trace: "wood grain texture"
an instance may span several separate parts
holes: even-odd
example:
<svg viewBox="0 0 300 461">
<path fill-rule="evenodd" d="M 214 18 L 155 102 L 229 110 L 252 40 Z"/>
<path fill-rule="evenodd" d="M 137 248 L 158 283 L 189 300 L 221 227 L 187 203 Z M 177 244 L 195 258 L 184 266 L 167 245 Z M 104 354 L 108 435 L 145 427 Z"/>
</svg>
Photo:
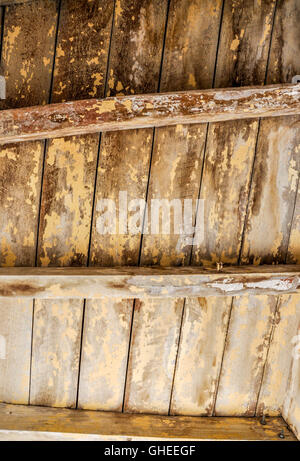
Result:
<svg viewBox="0 0 300 461">
<path fill-rule="evenodd" d="M 27 404 L 29 394 L 31 342 L 32 312 L 32 300 L 14 299 L 16 300 L 7 300 L 0 304 L 0 316 L 1 320 L 0 325 L 0 401 L 3 402 L 18 404 Z"/>
<path fill-rule="evenodd" d="M 174 91 L 200 89 L 211 88 L 217 47 L 217 41 L 221 16 L 222 0 L 215 0 L 211 1 L 205 0 L 171 0 L 170 5 L 161 80 L 161 91 Z"/>
<path fill-rule="evenodd" d="M 74 267 L 58 268 L 0 268 L 0 294 L 1 298 L 18 297 L 33 297 L 37 299 L 64 299 L 68 298 L 79 299 L 83 297 L 101 299 L 106 297 L 115 298 L 133 298 L 166 297 L 164 298 L 211 296 L 229 296 L 247 294 L 274 294 L 297 293 L 300 288 L 300 270 L 298 265 L 273 265 L 264 267 L 250 266 L 230 266 L 220 272 L 213 268 L 192 266 L 182 267 L 130 267 L 78 268 Z"/>
<path fill-rule="evenodd" d="M 300 148 L 300 119 L 287 117 L 274 120 L 268 119 L 262 120 L 260 130 L 256 154 L 256 158 L 248 210 L 242 256 L 242 264 L 260 264 L 285 263 L 290 229 L 293 216 L 295 198 L 297 191 L 300 162 L 299 152 Z"/>
<path fill-rule="evenodd" d="M 298 190 L 296 200 L 294 213 L 290 236 L 289 245 L 288 250 L 287 263 L 299 263 L 300 259 L 300 202 L 300 194 L 299 179 L 298 182 Z"/>
<path fill-rule="evenodd" d="M 219 261 L 229 264 L 236 264 L 238 260 L 246 211 L 251 175 L 251 169 L 253 162 L 258 124 L 258 120 L 248 121 L 238 121 L 232 122 L 211 124 L 209 128 L 200 197 L 204 204 L 204 239 L 201 244 L 193 247 L 193 264 L 214 264 Z M 202 226 L 196 233 L 203 232 Z"/>
<path fill-rule="evenodd" d="M 300 114 L 300 84 L 287 84 L 285 85 L 273 85 L 262 87 L 229 88 L 213 90 L 195 90 L 186 92 L 143 95 L 117 96 L 113 98 L 85 100 L 42 106 L 2 111 L 0 115 L 0 142 L 5 143 L 76 135 L 86 133 L 95 133 L 101 131 L 112 131 L 183 124 L 213 122 L 262 117 L 275 117 Z"/>
<path fill-rule="evenodd" d="M 299 295 L 284 295 L 280 297 L 276 319 L 264 372 L 257 408 L 257 415 L 266 414 L 272 416 L 276 416 L 282 414 L 283 406 L 288 388 L 288 384 L 289 374 L 293 359 L 293 355 L 297 350 L 297 343 L 295 339 L 299 333 L 300 321 L 300 299 Z"/>
<path fill-rule="evenodd" d="M 131 351 L 128 369 L 124 408 L 124 412 L 163 414 L 168 414 L 175 360 L 177 351 L 183 299 L 151 299 L 145 303 L 136 299 L 132 331 Z"/>
<path fill-rule="evenodd" d="M 50 89 L 54 50 L 55 35 L 56 31 L 58 0 L 38 0 L 6 8 L 3 41 L 2 58 L 1 62 L 6 82 L 6 99 L 0 102 L 1 109 L 9 109 L 19 107 L 24 107 L 48 103 Z"/>
<path fill-rule="evenodd" d="M 45 0 L 5 7 L 5 21 L 3 35 L 1 64 L 6 81 L 6 99 L 0 102 L 0 109 L 37 105 L 48 103 L 54 50 L 55 33 L 57 18 L 57 2 Z M 35 264 L 35 258 L 41 182 L 41 175 L 44 145 L 42 141 L 0 146 L 0 240 L 1 244 L 0 259 L 0 266 L 31 266 Z M 16 300 L 1 300 L 1 330 L 6 342 L 6 358 L 1 361 L 1 400 L 18 403 L 29 403 L 29 389 L 32 319 L 32 300 Z"/>
<path fill-rule="evenodd" d="M 145 407 L 149 412 L 169 412 L 178 342 L 182 318 L 183 300 L 177 302 L 176 310 L 169 313 L 169 320 L 176 332 L 172 343 L 160 315 L 165 309 L 165 301 L 161 300 L 157 310 L 153 310 L 153 300 L 145 302 L 138 312 L 138 321 L 133 324 L 132 337 L 131 359 L 128 370 L 127 391 L 127 404 L 124 408 L 130 411 L 142 411 Z M 169 10 L 160 87 L 161 91 L 184 90 L 191 88 L 210 88 L 212 84 L 221 10 L 221 2 L 210 2 L 194 0 L 189 2 L 171 2 Z M 207 125 L 183 126 L 179 124 L 174 127 L 159 128 L 155 133 L 147 197 L 148 203 L 153 199 L 185 199 L 196 200 L 198 195 Z M 141 252 L 141 264 L 174 265 L 189 264 L 190 247 L 184 235 L 176 235 L 176 230 L 171 229 L 169 235 L 164 235 L 161 227 L 157 235 L 143 235 Z M 149 365 L 151 367 L 152 377 L 155 386 L 150 385 L 143 391 L 141 383 L 136 384 L 137 375 L 148 376 Z M 157 325 L 157 329 L 147 328 L 144 339 L 140 334 L 138 328 L 145 323 Z M 195 219 L 195 203 L 193 203 L 192 225 Z M 153 352 L 152 361 L 156 364 L 151 366 L 149 352 Z M 144 359 L 140 352 L 141 348 L 147 353 Z M 160 346 L 156 348 L 149 346 L 156 343 Z M 163 355 L 159 354 L 159 348 L 162 347 Z M 173 217 L 175 213 L 171 208 L 170 212 Z M 136 361 L 138 367 L 137 374 L 135 369 Z M 202 66 L 204 60 L 208 63 Z M 161 406 L 160 411 L 158 407 L 159 402 Z M 167 363 L 169 368 L 165 371 Z M 166 389 L 162 394 L 161 389 Z"/>
<path fill-rule="evenodd" d="M 224 9 L 216 73 L 216 87 L 239 86 L 263 84 L 265 77 L 266 64 L 268 56 L 273 17 L 276 0 L 267 0 L 260 2 L 253 0 L 246 1 L 242 0 L 230 0 L 224 2 Z"/>
<path fill-rule="evenodd" d="M 212 264 L 221 260 L 225 263 L 234 264 L 238 263 L 245 219 L 258 126 L 257 120 L 236 120 L 223 123 L 214 123 L 209 128 L 200 198 L 204 200 L 204 233 L 205 239 L 201 244 L 193 247 L 193 264 Z M 231 0 L 224 3 L 224 8 L 217 62 L 215 80 L 215 87 L 234 87 L 242 85 L 263 85 L 266 71 L 268 52 L 270 43 L 272 19 L 275 5 L 275 1 L 269 1 L 263 2 Z"/>
<path fill-rule="evenodd" d="M 273 323 L 275 318 L 277 298 L 272 296 L 246 296 L 234 298 L 227 339 L 226 341 L 223 361 L 215 407 L 215 414 L 219 416 L 254 416 L 267 353 Z"/>
<path fill-rule="evenodd" d="M 292 221 L 297 188 L 300 165 L 299 160 L 299 117 L 289 118 L 267 119 L 261 121 L 249 206 L 249 211 L 246 223 L 245 238 L 242 254 L 242 262 L 250 264 L 268 264 L 285 262 L 288 249 L 288 241 Z M 267 83 L 283 83 L 291 81 L 292 76 L 300 72 L 299 61 L 300 42 L 296 18 L 300 18 L 300 11 L 298 2 L 292 1 L 283 2 L 279 1 L 275 17 L 267 79 Z M 282 162 L 282 154 L 286 160 Z M 263 231 L 268 227 L 268 232 Z"/>
<path fill-rule="evenodd" d="M 47 143 L 40 217 L 38 257 L 38 264 L 44 266 L 81 266 L 87 264 L 94 188 L 99 141 L 99 134 L 67 138 L 58 138 Z M 96 0 L 89 2 L 73 2 L 63 0 L 61 6 L 53 81 L 52 100 L 56 102 L 94 96 L 103 98 L 104 92 L 108 53 L 112 23 L 113 3 Z M 44 300 L 35 311 L 33 338 L 33 362 L 31 392 L 32 402 L 39 405 L 76 406 L 80 346 L 83 306 L 83 299 L 63 301 L 51 300 Z M 49 327 L 43 332 L 45 340 L 38 336 L 47 323 Z"/>
<path fill-rule="evenodd" d="M 295 436 L 288 430 L 282 418 L 267 418 L 267 424 L 263 427 L 257 418 L 218 418 L 170 417 L 155 415 L 141 415 L 62 409 L 47 408 L 28 406 L 0 404 L 0 440 L 54 440 L 104 440 L 108 441 L 123 440 L 197 440 L 259 440 L 296 441 Z M 283 428 L 285 435 L 285 440 L 277 436 Z"/>
<path fill-rule="evenodd" d="M 103 235 L 97 231 L 97 221 L 101 216 L 100 199 L 114 199 L 119 206 L 119 191 L 127 191 L 128 204 L 133 199 L 146 197 L 147 184 L 153 133 L 152 129 L 113 132 L 102 134 L 95 200 L 94 218 L 91 243 L 91 265 L 96 266 L 113 266 L 123 264 L 138 265 L 141 229 L 134 235 L 123 234 L 115 235 Z M 125 95 L 157 91 L 166 16 L 167 1 L 152 0 L 135 2 L 122 0 L 116 2 L 111 46 L 106 95 Z M 79 407 L 122 411 L 126 373 L 133 302 L 123 299 L 109 304 L 110 315 L 105 322 L 100 320 L 103 328 L 101 336 L 110 343 L 118 337 L 118 349 L 113 356 L 103 341 L 99 344 L 98 322 L 94 325 L 91 314 L 96 312 L 96 318 L 102 318 L 108 307 L 106 301 L 88 302 L 86 308 L 87 326 L 84 330 L 82 359 L 79 394 Z M 100 389 L 98 382 L 102 382 L 106 386 Z"/>
<path fill-rule="evenodd" d="M 300 439 L 300 378 L 299 380 L 300 372 L 299 347 L 299 343 L 300 323 L 298 323 L 298 332 L 297 339 L 295 343 L 295 348 L 289 376 L 289 383 L 287 392 L 283 407 L 283 416 L 291 428 L 299 441 Z"/>
<path fill-rule="evenodd" d="M 209 298 L 186 298 L 180 344 L 178 354 L 170 412 L 172 414 L 177 414 L 199 416 L 208 416 L 212 415 L 216 390 L 222 359 L 225 337 L 228 325 L 229 314 L 232 301 L 231 297 L 218 298 L 213 297 Z"/>
<path fill-rule="evenodd" d="M 80 378 L 79 389 L 79 407 L 83 409 L 86 408 L 96 410 L 100 408 L 111 411 L 122 411 L 128 351 L 132 310 L 132 300 L 114 300 L 107 298 L 102 300 L 87 300 L 85 312 Z"/>
<path fill-rule="evenodd" d="M 36 300 L 35 304 L 34 313 L 32 357 L 31 383 L 30 388 L 30 404 L 43 406 L 66 407 L 74 407 L 76 403 L 78 373 L 81 331 L 80 327 L 82 322 L 82 300 L 56 300 L 52 302 L 45 300 Z"/>
</svg>

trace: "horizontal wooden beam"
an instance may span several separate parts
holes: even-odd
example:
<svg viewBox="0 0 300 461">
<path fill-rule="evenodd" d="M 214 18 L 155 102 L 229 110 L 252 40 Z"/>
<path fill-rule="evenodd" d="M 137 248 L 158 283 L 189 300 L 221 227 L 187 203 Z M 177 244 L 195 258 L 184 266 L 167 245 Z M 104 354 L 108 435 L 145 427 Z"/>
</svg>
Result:
<svg viewBox="0 0 300 461">
<path fill-rule="evenodd" d="M 261 425 L 258 418 L 219 417 L 201 417 L 169 416 L 115 413 L 107 412 L 74 410 L 31 406 L 0 404 L 0 440 L 129 440 L 237 440 L 255 440 L 296 441 L 295 437 L 287 428 L 282 418 L 266 418 L 266 425 Z M 284 430 L 284 439 L 278 436 Z"/>
<path fill-rule="evenodd" d="M 192 267 L 169 268 L 149 267 L 79 268 L 0 268 L 0 297 L 61 298 L 102 298 L 106 297 L 123 298 L 170 297 L 196 297 L 255 294 L 272 294 L 295 293 L 300 292 L 300 265 L 272 265 L 270 266 L 248 266 L 228 267 L 219 272 L 215 268 Z"/>
<path fill-rule="evenodd" d="M 0 143 L 5 143 L 75 135 L 105 131 L 124 130 L 128 129 L 183 124 L 223 121 L 227 120 L 300 114 L 300 84 L 282 84 L 259 87 L 250 87 L 180 92 L 174 93 L 122 96 L 113 97 L 104 99 L 94 99 L 1 111 L 0 116 Z"/>
</svg>

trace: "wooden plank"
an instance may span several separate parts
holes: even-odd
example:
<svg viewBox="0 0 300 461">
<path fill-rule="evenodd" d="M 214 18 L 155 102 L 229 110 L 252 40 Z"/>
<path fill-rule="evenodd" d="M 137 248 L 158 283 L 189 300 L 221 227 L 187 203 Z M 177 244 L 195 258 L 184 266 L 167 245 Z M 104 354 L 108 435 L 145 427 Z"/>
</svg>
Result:
<svg viewBox="0 0 300 461">
<path fill-rule="evenodd" d="M 212 268 L 196 267 L 148 267 L 77 268 L 73 267 L 59 268 L 0 268 L 0 298 L 18 297 L 25 298 L 47 299 L 52 298 L 59 299 L 74 298 L 72 299 L 91 298 L 98 299 L 109 297 L 131 299 L 136 297 L 141 298 L 158 297 L 171 298 L 180 297 L 219 296 L 230 296 L 246 294 L 274 294 L 297 293 L 300 289 L 300 268 L 296 265 L 272 266 L 258 267 L 254 266 L 240 267 L 229 267 L 220 272 Z"/>
<path fill-rule="evenodd" d="M 236 120 L 223 123 L 213 123 L 209 128 L 200 197 L 204 202 L 204 241 L 199 245 L 193 247 L 193 264 L 213 264 L 219 261 L 230 264 L 238 264 L 247 205 L 258 126 L 257 120 Z M 242 85 L 263 85 L 265 76 L 270 38 L 272 18 L 276 1 L 257 2 L 251 1 L 247 2 L 230 0 L 225 2 L 216 70 L 215 83 L 217 87 L 234 87 Z"/>
<path fill-rule="evenodd" d="M 263 87 L 250 87 L 195 91 L 147 95 L 117 96 L 113 98 L 74 101 L 37 107 L 2 111 L 0 115 L 0 142 L 4 143 L 67 136 L 72 136 L 85 133 L 90 133 L 183 124 L 213 122 L 262 117 L 273 117 L 300 114 L 300 84 L 287 84 L 285 85 L 271 85 Z"/>
<path fill-rule="evenodd" d="M 256 159 L 248 210 L 244 242 L 242 253 L 242 263 L 249 264 L 261 264 L 284 263 L 286 259 L 290 228 L 293 215 L 295 198 L 297 191 L 298 177 L 300 166 L 300 159 L 298 151 L 300 144 L 299 130 L 300 126 L 300 119 L 287 117 L 274 120 L 270 119 L 261 121 L 260 133 L 258 141 Z"/>
<path fill-rule="evenodd" d="M 269 343 L 272 326 L 275 317 L 277 298 L 272 296 L 243 296 L 234 298 L 232 311 L 226 343 L 215 408 L 215 414 L 219 416 L 254 416 L 256 408 L 257 400 Z"/>
<path fill-rule="evenodd" d="M 128 346 L 129 342 L 132 311 L 132 300 L 107 299 L 101 300 L 87 300 L 85 312 L 80 377 L 78 403 L 79 401 L 79 408 L 97 410 L 100 406 L 103 410 L 114 411 L 122 411 L 122 407 L 127 363 Z"/>
<path fill-rule="evenodd" d="M 239 262 L 254 158 L 259 124 L 257 120 L 238 120 L 209 125 L 206 154 L 200 196 L 204 201 L 204 240 L 201 245 L 194 246 L 192 262 L 196 264 L 214 264 L 219 261 L 229 264 L 235 264 Z M 234 0 L 224 2 L 224 9 L 215 79 L 216 86 L 264 85 L 271 36 L 272 25 L 276 2 L 273 0 L 262 2 Z M 265 351 L 265 345 L 259 343 L 265 338 L 261 331 L 255 331 L 255 322 L 259 323 L 259 317 L 255 318 L 250 306 L 256 304 L 258 300 L 250 298 L 246 303 L 249 307 L 243 315 L 250 317 L 240 319 L 245 324 L 254 325 L 254 330 L 240 332 L 237 339 L 238 321 L 236 317 L 234 305 L 230 321 L 221 372 L 218 377 L 216 401 L 214 413 L 219 411 L 225 414 L 236 414 L 253 413 L 260 384 L 259 379 L 253 379 L 252 367 L 254 363 L 259 363 L 258 375 L 263 369 L 261 362 L 260 351 Z M 252 342 L 258 346 L 258 354 L 254 349 L 248 358 L 248 345 Z M 232 349 L 236 346 L 238 352 L 236 357 Z M 222 384 L 228 377 L 228 387 Z M 240 378 L 239 362 L 243 370 Z M 241 344 L 236 345 L 239 337 Z M 243 362 L 243 353 L 247 356 Z M 221 390 L 220 401 L 218 394 Z"/>
<path fill-rule="evenodd" d="M 34 8 L 30 3 L 7 7 L 5 11 L 1 62 L 6 82 L 6 100 L 0 101 L 0 108 L 13 108 L 48 103 L 54 50 L 55 33 L 57 18 L 57 1 L 40 0 L 35 2 Z M 41 175 L 44 145 L 41 140 L 24 144 L 2 145 L 0 153 L 0 242 L 1 247 L 0 258 L 0 266 L 30 266 L 35 264 L 36 243 L 41 181 Z M 32 300 L 22 300 L 16 299 L 13 301 L 1 300 L 1 332 L 6 342 L 6 358 L 1 360 L 1 400 L 17 403 L 29 403 L 29 389 L 32 319 Z"/>
<path fill-rule="evenodd" d="M 21 3 L 34 2 L 34 0 L 0 0 L 0 6 L 8 6 Z"/>
<path fill-rule="evenodd" d="M 75 410 L 36 407 L 32 406 L 10 405 L 0 404 L 0 433 L 1 440 L 25 440 L 48 440 L 55 437 L 60 440 L 71 438 L 79 440 L 84 440 L 91 435 L 98 436 L 97 440 L 172 440 L 262 440 L 285 441 L 296 441 L 295 435 L 288 431 L 282 418 L 267 418 L 267 424 L 262 426 L 257 418 L 222 418 L 170 417 L 155 415 L 122 414 L 118 413 Z M 281 439 L 278 435 L 283 428 L 285 435 L 285 439 Z"/>
<path fill-rule="evenodd" d="M 292 363 L 294 350 L 296 353 L 297 344 L 295 344 L 295 339 L 299 331 L 300 319 L 300 299 L 299 295 L 283 295 L 280 298 L 274 331 L 272 335 L 270 346 L 264 372 L 257 408 L 257 415 L 266 414 L 272 416 L 276 416 L 282 414 L 283 406 L 287 391 L 289 374 Z"/>
<path fill-rule="evenodd" d="M 152 298 L 145 302 L 136 300 L 133 323 L 133 331 L 131 345 L 131 352 L 128 367 L 127 382 L 124 406 L 124 411 L 139 413 L 168 414 L 178 342 L 183 300 L 179 298 L 171 299 L 156 299 Z"/>
<path fill-rule="evenodd" d="M 30 404 L 46 406 L 69 407 L 74 407 L 76 403 L 78 372 L 80 348 L 82 315 L 82 300 L 56 300 L 50 303 L 46 300 L 35 300 L 33 332 L 32 357 L 31 383 L 30 386 Z"/>
<path fill-rule="evenodd" d="M 0 327 L 0 401 L 18 404 L 27 404 L 29 393 L 31 344 L 32 310 L 32 300 L 14 299 L 16 300 L 6 300 L 0 304 L 0 319 L 1 317 Z"/>
<path fill-rule="evenodd" d="M 212 297 L 208 298 L 186 298 L 180 344 L 178 355 L 170 413 L 179 415 L 208 416 L 212 415 L 217 384 L 222 360 L 222 356 L 232 300 L 231 297 L 217 298 Z"/>
<path fill-rule="evenodd" d="M 295 434 L 299 441 L 300 439 L 300 378 L 299 380 L 300 372 L 299 347 L 300 327 L 300 323 L 298 323 L 298 335 L 295 337 L 293 354 L 293 358 L 290 370 L 289 379 L 289 383 L 283 407 L 283 416 Z"/>
<path fill-rule="evenodd" d="M 300 186 L 298 181 L 298 190 L 296 200 L 294 213 L 289 243 L 287 259 L 287 263 L 296 263 L 296 264 L 300 262 L 300 205 Z"/>
<path fill-rule="evenodd" d="M 91 264 L 95 266 L 138 265 L 141 231 L 129 236 L 125 230 L 123 235 L 121 231 L 116 235 L 104 235 L 97 231 L 97 221 L 101 215 L 99 205 L 102 199 L 113 199 L 119 206 L 119 191 L 126 191 L 128 203 L 133 199 L 146 197 L 146 193 L 153 134 L 153 129 L 145 129 L 119 132 L 110 132 L 102 134 L 97 181 L 90 258 Z M 116 2 L 106 95 L 134 94 L 157 91 L 166 16 L 167 2 L 157 0 L 132 2 L 122 1 Z M 93 314 L 100 319 L 108 309 L 107 300 L 87 302 L 83 336 L 83 346 L 78 407 L 121 411 L 123 406 L 124 385 L 126 374 L 133 302 L 125 299 L 110 302 L 109 307 L 110 316 L 104 322 L 100 320 L 102 328 L 101 337 L 110 343 L 117 340 L 118 350 L 113 355 L 103 342 L 99 346 L 98 320 L 95 324 L 92 319 Z M 106 384 L 106 389 L 100 389 L 97 380 Z"/>
<path fill-rule="evenodd" d="M 242 253 L 242 262 L 249 264 L 258 264 L 285 263 L 288 249 L 288 242 L 296 195 L 300 165 L 298 152 L 300 144 L 299 129 L 299 117 L 287 117 L 289 118 L 269 119 L 261 121 L 249 206 L 245 232 L 245 240 Z M 298 31 L 298 21 L 300 17 L 299 5 L 297 1 L 289 0 L 285 2 L 279 1 L 274 23 L 274 28 L 267 79 L 267 83 L 279 82 L 284 83 L 291 81 L 292 76 L 300 72 L 299 60 L 300 42 Z M 263 231 L 268 227 L 268 232 Z"/>
<path fill-rule="evenodd" d="M 99 133 L 76 137 L 55 139 L 48 143 L 45 160 L 39 231 L 38 264 L 44 266 L 79 266 L 87 264 L 94 187 L 99 141 Z M 95 0 L 88 2 L 63 0 L 61 5 L 53 81 L 52 101 L 59 102 L 67 100 L 94 97 L 103 97 L 104 91 L 108 53 L 112 23 L 113 5 L 102 0 Z M 63 302 L 55 300 L 44 300 L 35 312 L 33 336 L 33 361 L 31 385 L 31 404 L 76 407 L 83 306 L 83 299 L 67 299 Z M 45 325 L 49 325 L 43 334 L 45 338 L 39 336 Z"/>
<path fill-rule="evenodd" d="M 176 356 L 182 318 L 183 300 L 174 301 L 168 305 L 170 309 L 168 317 L 173 329 L 172 339 L 161 317 L 166 307 L 166 301 L 161 299 L 157 309 L 153 309 L 154 299 L 145 301 L 134 317 L 131 350 L 126 391 L 127 402 L 125 408 L 129 411 L 140 411 L 168 413 L 171 399 Z M 170 2 L 162 68 L 160 91 L 187 90 L 191 88 L 210 88 L 212 84 L 221 10 L 221 2 L 193 1 Z M 174 199 L 197 199 L 202 166 L 204 146 L 207 126 L 203 124 L 158 128 L 155 133 L 148 189 L 147 200 L 167 198 L 170 202 Z M 176 235 L 176 231 L 171 229 L 169 234 L 164 234 L 161 227 L 156 235 L 152 233 L 143 235 L 140 261 L 142 265 L 157 264 L 164 266 L 173 265 L 189 264 L 190 246 L 184 235 Z M 143 391 L 140 376 L 149 381 L 149 369 L 156 385 L 146 385 Z M 145 329 L 145 338 L 138 332 L 143 324 L 157 326 Z M 193 201 L 192 223 L 195 219 L 195 205 Z M 175 212 L 171 209 L 171 224 Z M 207 63 L 204 67 L 203 60 Z"/>
</svg>

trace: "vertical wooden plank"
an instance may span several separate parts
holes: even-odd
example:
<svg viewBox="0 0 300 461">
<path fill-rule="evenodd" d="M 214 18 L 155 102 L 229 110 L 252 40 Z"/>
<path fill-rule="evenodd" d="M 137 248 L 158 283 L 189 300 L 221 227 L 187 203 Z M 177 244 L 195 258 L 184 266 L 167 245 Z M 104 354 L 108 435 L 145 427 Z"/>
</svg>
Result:
<svg viewBox="0 0 300 461">
<path fill-rule="evenodd" d="M 238 263 L 248 199 L 253 161 L 257 136 L 258 124 L 256 120 L 237 121 L 211 124 L 209 128 L 200 198 L 204 201 L 204 240 L 201 245 L 193 247 L 193 264 L 215 264 L 218 260 L 230 264 Z M 228 87 L 244 85 L 260 85 L 264 83 L 271 33 L 271 29 L 275 5 L 275 0 L 269 0 L 265 2 L 225 1 L 216 71 L 215 87 Z"/>
<path fill-rule="evenodd" d="M 7 86 L 6 99 L 0 102 L 0 109 L 37 105 L 48 102 L 52 70 L 57 13 L 57 1 L 39 0 L 35 2 L 6 7 L 1 60 Z M 40 141 L 0 146 L 0 266 L 31 266 L 35 264 L 35 259 L 42 165 L 44 143 Z M 5 358 L 0 359 L 0 399 L 14 403 L 28 403 L 29 393 L 32 316 L 32 302 L 19 300 L 1 302 L 1 333 L 4 337 L 6 351 Z"/>
<path fill-rule="evenodd" d="M 175 300 L 145 301 L 134 313 L 134 321 L 132 331 L 132 339 L 124 409 L 128 411 L 141 411 L 167 414 L 169 410 L 174 372 L 176 354 L 182 317 L 183 300 Z M 162 91 L 181 90 L 193 88 L 207 88 L 212 86 L 222 4 L 219 0 L 211 2 L 194 0 L 192 1 L 172 1 L 170 5 L 160 88 Z M 148 204 L 153 199 L 180 199 L 193 199 L 193 223 L 195 218 L 195 201 L 198 197 L 207 125 L 189 126 L 179 126 L 161 128 L 155 131 L 148 195 Z M 158 235 L 144 235 L 141 256 L 141 264 L 176 265 L 189 264 L 191 245 L 187 245 L 187 241 L 171 229 L 170 234 L 163 234 L 161 228 Z M 176 396 L 180 406 L 180 388 Z M 172 325 L 171 332 L 165 325 Z M 174 213 L 171 209 L 171 224 Z M 205 370 L 209 375 L 211 370 Z"/>
<path fill-rule="evenodd" d="M 87 265 L 87 261 L 97 157 L 99 141 L 99 134 L 51 140 L 47 145 L 41 206 L 39 234 L 38 265 L 51 266 Z M 95 97 L 103 97 L 104 93 L 108 53 L 112 23 L 113 3 L 99 0 L 71 2 L 70 0 L 63 0 L 61 6 L 54 73 L 52 102 L 60 102 L 65 100 Z M 46 300 L 36 305 L 33 334 L 33 360 L 31 384 L 31 403 L 39 405 L 76 406 L 83 305 L 83 301 L 56 302 Z"/>
<path fill-rule="evenodd" d="M 192 260 L 194 264 L 214 264 L 219 261 L 229 264 L 236 264 L 239 260 L 251 180 L 259 122 L 256 120 L 237 121 L 211 124 L 209 127 L 200 198 L 204 200 L 204 240 L 201 245 L 194 246 Z M 220 414 L 254 414 L 267 348 L 267 341 L 271 331 L 272 313 L 275 308 L 274 299 L 249 297 L 244 299 L 240 298 L 234 300 L 217 391 L 215 413 Z M 244 85 L 264 85 L 275 5 L 275 0 L 263 2 L 225 1 L 216 71 L 215 87 L 228 87 Z M 266 301 L 263 315 L 261 309 L 255 315 L 253 306 L 261 306 Z"/>
<path fill-rule="evenodd" d="M 127 352 L 129 340 L 132 311 L 132 300 L 113 300 L 105 299 L 100 302 L 97 300 L 87 300 L 85 312 L 85 322 L 84 337 L 81 362 L 79 396 L 79 406 L 83 409 L 98 409 L 100 405 L 102 410 L 115 411 L 122 411 L 122 407 L 127 361 Z"/>
<path fill-rule="evenodd" d="M 290 237 L 288 250 L 287 263 L 290 264 L 294 263 L 299 264 L 300 260 L 300 193 L 299 178 L 298 181 L 298 190 L 296 200 L 294 213 Z"/>
<path fill-rule="evenodd" d="M 288 380 L 294 354 L 297 350 L 296 337 L 299 333 L 300 317 L 300 295 L 284 295 L 280 298 L 274 331 L 271 339 L 270 346 L 264 372 L 262 384 L 258 402 L 257 411 L 258 415 L 266 414 L 272 416 L 274 416 L 282 414 L 283 405 L 288 387 Z"/>
<path fill-rule="evenodd" d="M 281 117 L 275 120 L 267 119 L 261 121 L 260 133 L 258 141 L 256 159 L 251 190 L 242 255 L 242 263 L 249 264 L 261 264 L 284 263 L 286 259 L 290 228 L 293 216 L 295 197 L 297 190 L 300 161 L 299 153 L 300 145 L 300 119 L 292 117 Z"/>
<path fill-rule="evenodd" d="M 215 414 L 219 416 L 254 416 L 256 408 L 258 393 L 262 379 L 263 369 L 265 363 L 271 332 L 276 310 L 277 298 L 273 296 L 243 296 L 234 298 L 231 316 L 220 378 L 219 386 L 216 401 Z"/>
<path fill-rule="evenodd" d="M 246 223 L 245 238 L 242 254 L 242 262 L 250 264 L 271 264 L 272 262 L 285 263 L 297 189 L 297 185 L 300 166 L 299 154 L 300 144 L 299 125 L 300 121 L 299 117 L 281 117 L 273 120 L 263 119 L 261 123 L 249 205 L 249 211 Z M 291 82 L 292 76 L 300 72 L 299 54 L 300 50 L 300 40 L 298 26 L 300 15 L 299 1 L 291 0 L 285 1 L 280 0 L 276 9 L 267 83 L 284 83 Z M 267 227 L 268 233 L 264 232 Z"/>
<path fill-rule="evenodd" d="M 205 416 L 212 415 L 215 395 L 221 366 L 224 343 L 228 325 L 228 318 L 232 301 L 232 297 L 217 298 L 210 297 L 206 298 L 186 299 L 179 350 L 178 355 L 170 414 Z"/>
<path fill-rule="evenodd" d="M 5 18 L 2 55 L 1 63 L 3 67 L 6 84 L 6 99 L 0 102 L 1 109 L 8 109 L 20 107 L 24 107 L 48 103 L 49 97 L 55 37 L 57 21 L 58 0 L 38 0 L 32 3 L 7 6 L 5 9 Z"/>
<path fill-rule="evenodd" d="M 81 331 L 80 327 L 82 320 L 82 302 L 79 300 L 54 300 L 51 304 L 46 300 L 36 300 L 34 311 L 34 324 L 32 366 L 32 377 L 30 391 L 30 403 L 34 405 L 65 407 L 75 407 L 76 401 Z"/>
<path fill-rule="evenodd" d="M 119 208 L 119 191 L 126 191 L 128 203 L 133 199 L 145 199 L 147 184 L 153 133 L 153 129 L 145 129 L 102 134 L 98 171 L 91 245 L 91 265 L 138 265 L 138 260 L 141 234 L 139 230 L 133 235 L 119 231 L 117 222 L 117 235 L 101 234 L 97 228 L 97 222 L 103 212 L 99 206 L 101 199 L 113 199 Z M 87 303 L 84 327 L 78 406 L 82 408 L 86 408 L 121 411 L 123 406 L 124 384 L 126 372 L 133 303 L 126 300 L 109 303 L 100 300 Z M 167 6 L 167 1 L 154 0 L 137 2 L 121 0 L 116 3 L 109 67 L 107 95 L 157 92 Z M 101 338 L 98 329 L 101 325 Z"/>
<path fill-rule="evenodd" d="M 289 383 L 288 390 L 284 404 L 283 411 L 283 416 L 289 425 L 292 429 L 298 439 L 300 440 L 300 370 L 299 347 L 300 323 L 298 325 L 297 345 L 296 343 L 289 377 Z"/>
<path fill-rule="evenodd" d="M 150 412 L 156 414 L 164 414 L 168 413 L 174 369 L 177 351 L 182 305 L 182 299 L 153 299 L 146 302 L 137 300 L 135 306 L 132 341 L 130 358 L 128 368 L 127 380 L 130 385 L 126 393 L 124 405 L 125 411 L 132 412 Z"/>
<path fill-rule="evenodd" d="M 1 320 L 0 325 L 0 401 L 18 404 L 27 404 L 29 393 L 31 344 L 32 308 L 32 300 L 12 299 L 0 303 L 0 316 Z"/>
</svg>

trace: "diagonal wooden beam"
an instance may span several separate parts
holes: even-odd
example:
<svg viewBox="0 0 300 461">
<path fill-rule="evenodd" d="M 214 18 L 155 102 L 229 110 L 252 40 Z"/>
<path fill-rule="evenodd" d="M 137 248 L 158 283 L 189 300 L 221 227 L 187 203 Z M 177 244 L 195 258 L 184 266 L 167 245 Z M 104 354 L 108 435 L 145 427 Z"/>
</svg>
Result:
<svg viewBox="0 0 300 461">
<path fill-rule="evenodd" d="M 296 441 L 296 437 L 288 430 L 282 418 L 266 418 L 266 424 L 262 426 L 257 418 L 167 416 L 139 414 L 128 414 L 94 411 L 72 410 L 64 409 L 17 405 L 0 404 L 0 441 L 27 440 L 157 440 L 262 440 L 285 441 Z M 278 437 L 283 429 L 285 438 Z"/>
<path fill-rule="evenodd" d="M 219 272 L 214 268 L 193 267 L 167 268 L 159 267 L 79 268 L 0 268 L 0 297 L 39 298 L 92 298 L 96 299 L 108 297 L 116 298 L 177 297 L 228 296 L 251 294 L 269 294 L 300 293 L 300 265 L 272 266 L 246 266 L 228 267 Z"/>
<path fill-rule="evenodd" d="M 121 96 L 103 99 L 94 99 L 1 111 L 0 116 L 0 143 L 15 142 L 67 136 L 104 131 L 111 131 L 182 124 L 223 121 L 227 120 L 300 114 L 300 84 L 282 84 L 259 87 L 249 87 L 211 90 L 202 90 L 160 94 Z"/>
</svg>

